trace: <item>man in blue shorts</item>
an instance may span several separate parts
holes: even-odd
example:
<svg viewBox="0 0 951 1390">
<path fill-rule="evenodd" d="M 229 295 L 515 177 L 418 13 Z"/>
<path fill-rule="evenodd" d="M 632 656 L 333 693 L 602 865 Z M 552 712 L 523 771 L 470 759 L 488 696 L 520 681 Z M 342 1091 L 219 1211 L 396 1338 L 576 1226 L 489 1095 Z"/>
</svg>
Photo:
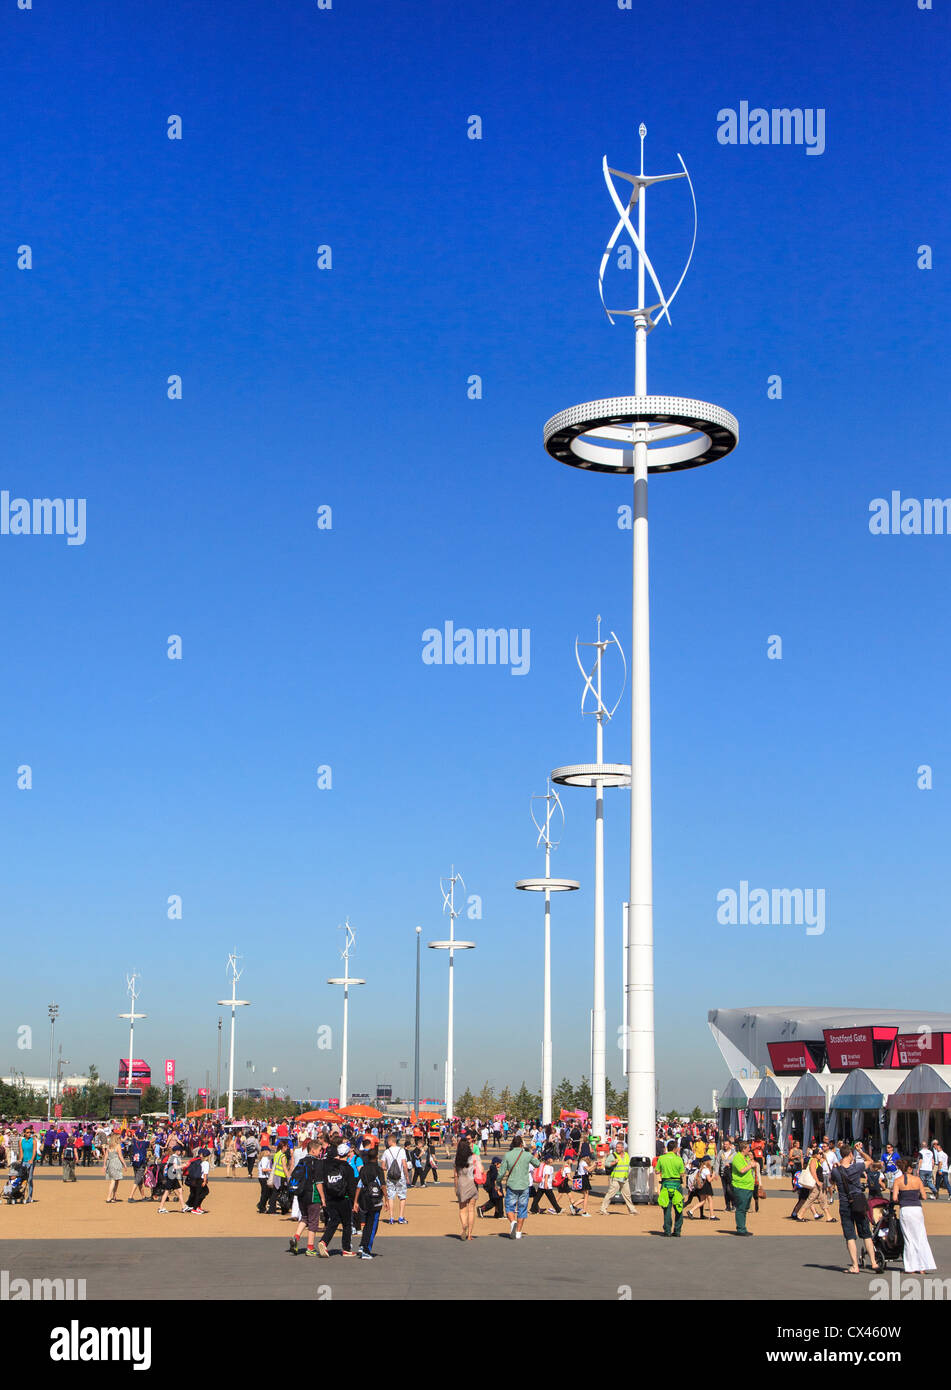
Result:
<svg viewBox="0 0 951 1390">
<path fill-rule="evenodd" d="M 510 1238 L 520 1239 L 528 1210 L 531 1181 L 531 1159 L 523 1144 L 522 1136 L 518 1133 L 512 1141 L 512 1145 L 502 1162 L 499 1172 L 499 1184 L 504 1193 L 504 1207 L 510 1223 Z"/>
</svg>

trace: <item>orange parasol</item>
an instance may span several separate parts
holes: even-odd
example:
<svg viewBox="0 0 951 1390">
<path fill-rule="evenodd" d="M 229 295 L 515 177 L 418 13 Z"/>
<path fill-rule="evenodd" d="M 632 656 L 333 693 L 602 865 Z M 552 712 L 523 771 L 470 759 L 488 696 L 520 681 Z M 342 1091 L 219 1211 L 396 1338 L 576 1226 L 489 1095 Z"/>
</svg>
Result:
<svg viewBox="0 0 951 1390">
<path fill-rule="evenodd" d="M 353 1105 L 344 1108 L 339 1112 L 341 1116 L 345 1116 L 349 1118 L 376 1119 L 383 1118 L 383 1113 L 371 1106 L 363 1105 Z"/>
</svg>

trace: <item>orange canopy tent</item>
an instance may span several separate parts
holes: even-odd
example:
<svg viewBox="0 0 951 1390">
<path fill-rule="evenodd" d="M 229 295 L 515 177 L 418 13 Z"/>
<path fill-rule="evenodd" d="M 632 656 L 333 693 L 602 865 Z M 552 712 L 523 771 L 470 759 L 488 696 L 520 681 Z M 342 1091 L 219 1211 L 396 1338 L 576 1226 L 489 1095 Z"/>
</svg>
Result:
<svg viewBox="0 0 951 1390">
<path fill-rule="evenodd" d="M 329 1110 L 315 1109 L 303 1113 L 297 1117 L 297 1120 L 306 1122 L 311 1120 L 326 1121 L 336 1121 L 338 1117 L 335 1112 Z"/>
<path fill-rule="evenodd" d="M 205 1108 L 189 1112 L 187 1112 L 186 1118 L 195 1118 L 207 1115 L 217 1114 L 217 1112 L 210 1108 Z"/>
<path fill-rule="evenodd" d="M 340 1115 L 350 1118 L 373 1119 L 379 1119 L 383 1118 L 383 1113 L 371 1106 L 365 1105 L 351 1105 L 340 1110 Z"/>
</svg>

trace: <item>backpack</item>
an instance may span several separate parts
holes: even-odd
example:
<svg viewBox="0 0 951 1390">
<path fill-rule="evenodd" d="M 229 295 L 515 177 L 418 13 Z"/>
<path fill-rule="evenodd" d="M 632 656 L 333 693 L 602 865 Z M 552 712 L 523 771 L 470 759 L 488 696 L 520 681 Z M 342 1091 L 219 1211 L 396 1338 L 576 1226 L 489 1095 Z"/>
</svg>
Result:
<svg viewBox="0 0 951 1390">
<path fill-rule="evenodd" d="M 346 1177 L 341 1167 L 337 1166 L 326 1173 L 324 1180 L 324 1186 L 329 1199 L 342 1200 L 346 1194 Z"/>
<path fill-rule="evenodd" d="M 200 1158 L 193 1158 L 189 1163 L 185 1175 L 186 1183 L 190 1186 L 196 1186 L 200 1184 L 202 1180 L 202 1166 Z"/>
<path fill-rule="evenodd" d="M 544 1175 L 544 1164 L 539 1164 L 532 1172 L 532 1181 L 538 1186 L 542 1186 Z"/>
<path fill-rule="evenodd" d="M 386 1175 L 389 1182 L 396 1184 L 400 1182 L 404 1176 L 401 1161 L 396 1157 L 389 1162 Z"/>
<path fill-rule="evenodd" d="M 73 1143 L 69 1142 L 64 1146 L 62 1156 L 64 1162 L 74 1162 L 76 1157 L 75 1150 Z"/>
<path fill-rule="evenodd" d="M 382 1207 L 384 1194 L 384 1188 L 380 1177 L 377 1172 L 361 1188 L 361 1205 L 366 1210 L 376 1210 Z"/>
<path fill-rule="evenodd" d="M 308 1169 L 307 1159 L 306 1158 L 299 1161 L 291 1173 L 289 1181 L 289 1190 L 292 1197 L 300 1195 L 307 1181 Z"/>
</svg>

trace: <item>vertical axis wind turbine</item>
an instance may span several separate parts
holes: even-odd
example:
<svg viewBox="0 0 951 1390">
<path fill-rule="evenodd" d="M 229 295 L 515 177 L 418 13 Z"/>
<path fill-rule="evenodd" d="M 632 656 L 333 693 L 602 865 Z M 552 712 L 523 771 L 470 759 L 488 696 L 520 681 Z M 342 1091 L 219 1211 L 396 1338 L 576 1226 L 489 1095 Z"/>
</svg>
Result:
<svg viewBox="0 0 951 1390">
<path fill-rule="evenodd" d="M 429 949 L 448 950 L 449 960 L 448 1007 L 448 1028 L 445 1093 L 446 1120 L 452 1119 L 454 1099 L 454 955 L 456 951 L 474 949 L 476 943 L 469 941 L 460 941 L 454 937 L 454 921 L 461 913 L 461 909 L 455 910 L 454 892 L 457 881 L 465 887 L 462 876 L 456 874 L 452 865 L 448 884 L 448 892 L 442 877 L 439 882 L 443 900 L 443 913 L 448 910 L 450 921 L 450 936 L 448 940 L 433 941 L 428 943 Z"/>
<path fill-rule="evenodd" d="M 648 177 L 644 172 L 645 125 L 640 125 L 640 173 L 630 174 L 608 167 L 606 156 L 601 162 L 605 184 L 619 218 L 601 258 L 598 293 L 611 324 L 615 315 L 632 318 L 635 330 L 634 395 L 607 398 L 568 408 L 551 418 L 544 427 L 544 446 L 551 456 L 567 465 L 597 472 L 633 475 L 633 549 L 630 866 L 628 928 L 628 1148 L 631 1158 L 631 1191 L 640 1202 L 649 1200 L 649 1173 L 655 1150 L 656 1117 L 653 984 L 653 932 L 648 525 L 648 474 L 693 468 L 724 457 L 737 446 L 739 432 L 736 418 L 720 407 L 697 399 L 647 395 L 647 335 L 668 313 L 690 265 L 696 240 L 697 214 L 692 184 L 681 155 L 679 172 Z M 686 264 L 672 293 L 666 297 L 646 249 L 646 192 L 651 185 L 683 178 L 688 182 L 694 213 L 693 239 Z M 604 296 L 604 273 L 621 232 L 626 230 L 637 253 L 637 304 L 631 309 L 608 309 Z M 625 205 L 617 191 L 614 177 L 633 186 Z M 647 303 L 647 275 L 658 299 Z M 637 230 L 630 216 L 637 205 Z"/>
<path fill-rule="evenodd" d="M 220 1006 L 230 1006 L 231 1013 L 229 1068 L 228 1109 L 227 1119 L 231 1120 L 234 1116 L 234 1064 L 235 1042 L 235 1020 L 237 1007 L 250 1006 L 250 1001 L 236 999 L 236 988 L 237 982 L 243 972 L 237 969 L 238 954 L 234 952 L 229 955 L 227 969 L 231 970 L 232 980 L 232 995 L 230 999 L 219 999 L 216 1003 Z"/>
<path fill-rule="evenodd" d="M 596 761 L 592 764 L 579 764 L 556 768 L 550 776 L 555 784 L 595 789 L 594 978 L 591 1051 L 592 1131 L 603 1139 L 606 1131 L 606 1036 L 604 914 L 604 828 L 603 793 L 605 787 L 630 787 L 630 766 L 603 762 L 603 723 L 612 718 L 620 703 L 626 683 L 626 663 L 620 642 L 613 630 L 608 640 L 601 637 L 601 615 L 597 616 L 597 640 L 592 643 L 575 642 L 576 660 L 584 680 L 581 708 L 584 716 L 589 693 L 595 702 L 596 730 Z M 602 661 L 607 648 L 616 645 L 624 667 L 624 680 L 616 701 L 609 709 L 602 699 Z M 580 647 L 594 647 L 598 655 L 591 673 L 587 672 L 581 658 Z"/>
<path fill-rule="evenodd" d="M 519 891 L 544 892 L 544 961 L 543 1016 L 542 1093 L 542 1124 L 552 1123 L 552 1039 L 551 1014 L 551 892 L 579 890 L 580 885 L 578 881 L 550 877 L 550 852 L 559 845 L 560 840 L 553 840 L 551 834 L 551 817 L 556 808 L 560 812 L 564 829 L 564 811 L 560 798 L 548 778 L 546 796 L 532 796 L 530 803 L 530 814 L 538 832 L 537 846 L 545 845 L 545 874 L 543 878 L 530 878 L 517 881 L 515 886 Z M 536 818 L 534 805 L 535 801 L 544 801 L 546 805 L 544 825 Z"/>
<path fill-rule="evenodd" d="M 133 970 L 132 974 L 127 977 L 127 990 L 130 996 L 130 1011 L 117 1016 L 121 1018 L 130 1020 L 129 1051 L 126 1084 L 127 1088 L 131 1090 L 133 1086 L 134 1034 L 134 1024 L 137 1019 L 144 1019 L 148 1015 L 144 1013 L 137 1013 L 135 1005 L 138 994 L 135 981 L 140 977 L 137 971 Z"/>
<path fill-rule="evenodd" d="M 345 973 L 343 977 L 335 977 L 328 979 L 327 984 L 343 986 L 344 993 L 343 1032 L 339 1105 L 344 1108 L 348 1103 L 348 1023 L 349 987 L 366 984 L 365 979 L 349 976 L 349 954 L 355 942 L 355 935 L 347 918 L 343 927 L 346 943 L 341 955 L 345 965 Z"/>
</svg>

